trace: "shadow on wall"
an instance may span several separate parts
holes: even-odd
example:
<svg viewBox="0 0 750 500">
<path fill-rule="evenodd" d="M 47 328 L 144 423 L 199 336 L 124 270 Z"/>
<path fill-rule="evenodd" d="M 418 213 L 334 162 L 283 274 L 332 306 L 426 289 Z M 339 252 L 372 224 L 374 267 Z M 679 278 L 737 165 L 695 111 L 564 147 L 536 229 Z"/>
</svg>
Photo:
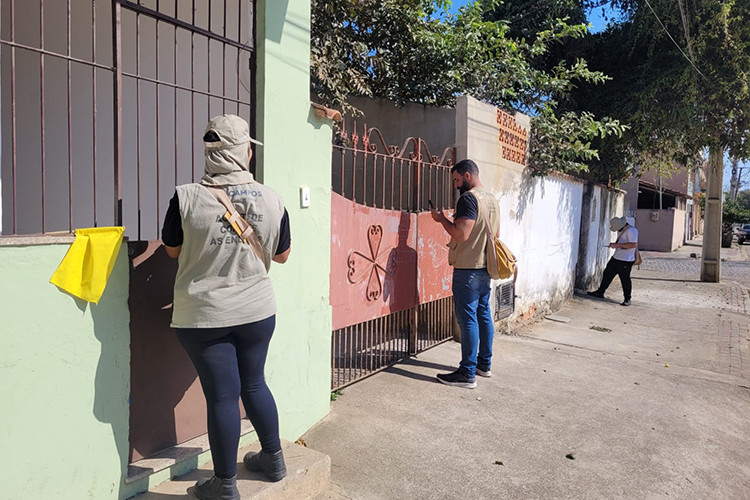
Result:
<svg viewBox="0 0 750 500">
<path fill-rule="evenodd" d="M 557 224 L 561 235 L 569 237 L 564 242 L 566 246 L 567 258 L 567 272 L 564 283 L 561 283 L 556 292 L 553 301 L 559 300 L 559 306 L 574 291 L 578 253 L 578 247 L 580 243 L 580 225 L 581 219 L 580 198 L 575 199 L 573 194 L 576 190 L 576 183 L 557 179 L 562 187 L 556 215 Z"/>
<path fill-rule="evenodd" d="M 545 187 L 544 183 L 545 179 L 544 177 L 537 177 L 533 175 L 533 171 L 530 167 L 523 170 L 519 192 L 518 205 L 516 212 L 516 220 L 521 221 L 529 204 L 533 204 L 537 184 L 539 185 L 542 198 L 544 195 Z"/>
<path fill-rule="evenodd" d="M 87 305 L 91 308 L 95 337 L 101 343 L 101 350 L 96 371 L 93 413 L 96 419 L 111 426 L 114 442 L 120 462 L 120 478 L 116 498 L 122 499 L 124 494 L 123 488 L 128 464 L 128 441 L 129 437 L 128 406 L 128 398 L 130 383 L 127 351 L 130 340 L 128 333 L 128 314 L 125 308 L 127 288 L 110 286 L 105 291 L 98 304 L 89 304 L 84 300 L 73 297 L 78 308 L 85 312 Z M 117 258 L 116 268 L 122 268 L 125 264 L 122 260 L 127 258 L 126 252 L 121 248 Z"/>
<path fill-rule="evenodd" d="M 266 0 L 265 3 L 266 14 L 265 18 L 266 22 L 266 38 L 280 44 L 282 36 L 287 13 L 289 0 Z M 271 7 L 275 12 L 275 16 L 270 16 L 266 13 Z M 268 22 L 269 18 L 273 20 L 273 22 Z"/>
<path fill-rule="evenodd" d="M 206 433 L 205 404 L 195 370 L 170 325 L 172 310 L 174 280 L 178 261 L 167 256 L 163 246 L 158 242 L 137 241 L 129 243 L 131 266 L 129 305 L 130 310 L 131 366 L 130 439 L 128 461 L 133 461 L 152 456 L 159 451 Z"/>
<path fill-rule="evenodd" d="M 538 257 L 544 261 L 536 263 L 536 280 L 543 280 L 543 303 L 536 305 L 556 309 L 570 296 L 574 289 L 576 278 L 576 269 L 579 257 L 581 212 L 581 183 L 558 177 L 542 177 L 533 175 L 533 170 L 528 168 L 523 171 L 520 184 L 515 219 L 522 227 L 533 228 L 534 235 L 524 235 L 527 242 L 536 242 Z M 523 295 L 526 286 L 531 286 L 534 290 L 541 283 L 531 284 L 522 280 L 518 285 L 519 294 Z M 536 234 L 541 230 L 546 234 Z"/>
<path fill-rule="evenodd" d="M 289 0 L 265 0 L 265 14 L 264 19 L 258 18 L 258 24 L 265 22 L 265 35 L 266 39 L 280 45 L 283 50 L 272 48 L 266 53 L 277 63 L 288 67 L 298 73 L 294 76 L 309 78 L 309 60 L 289 57 L 289 52 L 284 52 L 285 48 L 295 45 L 308 45 L 310 37 L 310 26 L 307 18 L 297 13 L 288 11 Z M 284 42 L 282 38 L 288 39 Z"/>
<path fill-rule="evenodd" d="M 411 226 L 411 216 L 409 212 L 401 212 L 398 229 L 398 245 L 392 249 L 388 257 L 384 282 L 383 301 L 388 304 L 391 312 L 402 309 L 398 306 L 412 302 L 418 294 L 417 279 L 418 275 L 417 258 L 417 251 L 409 245 L 408 239 Z M 412 297 L 398 297 L 399 292 L 412 295 Z M 413 232 L 416 234 L 416 227 Z"/>
<path fill-rule="evenodd" d="M 600 218 L 600 211 L 601 201 L 597 196 L 598 188 L 592 182 L 588 182 L 583 189 L 581 216 L 579 249 L 575 280 L 575 287 L 584 290 L 588 290 L 599 283 L 596 276 L 598 254 L 599 238 L 598 224 L 594 226 L 592 223 Z M 591 240 L 593 237 L 597 240 L 594 247 L 595 251 L 593 256 L 589 255 L 591 248 Z M 595 271 L 594 276 L 589 272 L 592 266 Z M 593 260 L 594 262 L 593 267 L 589 262 Z"/>
</svg>

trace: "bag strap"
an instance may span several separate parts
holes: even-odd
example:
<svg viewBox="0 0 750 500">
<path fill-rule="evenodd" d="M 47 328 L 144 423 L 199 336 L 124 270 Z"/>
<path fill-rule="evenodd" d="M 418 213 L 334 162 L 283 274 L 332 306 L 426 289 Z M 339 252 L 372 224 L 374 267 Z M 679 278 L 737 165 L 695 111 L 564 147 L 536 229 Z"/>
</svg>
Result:
<svg viewBox="0 0 750 500">
<path fill-rule="evenodd" d="M 618 237 L 616 239 L 615 244 L 619 243 L 620 239 L 623 235 L 624 234 L 624 230 L 619 232 L 618 233 Z"/>
<path fill-rule="evenodd" d="M 475 193 L 471 193 L 477 201 L 479 213 L 483 223 L 484 223 L 489 242 L 492 242 L 496 236 L 493 235 L 490 225 L 490 221 L 486 210 L 483 210 L 483 206 L 479 196 Z"/>
<path fill-rule="evenodd" d="M 495 249 L 495 236 L 493 236 L 489 218 L 487 212 L 483 207 L 482 201 L 476 193 L 471 193 L 477 201 L 479 214 L 484 224 L 487 237 L 486 246 L 486 257 L 488 260 L 487 265 L 488 269 L 492 269 L 496 270 L 499 268 L 499 264 Z"/>
<path fill-rule="evenodd" d="M 203 186 L 226 208 L 230 215 L 227 220 L 232 226 L 244 242 L 250 245 L 255 254 L 265 265 L 265 261 L 263 247 L 257 235 L 250 224 L 242 218 L 229 198 L 224 189 L 218 186 Z"/>
</svg>

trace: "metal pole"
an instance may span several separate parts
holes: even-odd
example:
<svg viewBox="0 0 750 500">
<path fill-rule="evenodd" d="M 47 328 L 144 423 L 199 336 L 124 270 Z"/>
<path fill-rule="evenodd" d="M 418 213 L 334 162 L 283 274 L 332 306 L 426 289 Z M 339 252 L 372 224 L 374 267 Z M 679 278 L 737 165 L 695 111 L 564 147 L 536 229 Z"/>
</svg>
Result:
<svg viewBox="0 0 750 500">
<path fill-rule="evenodd" d="M 122 161 L 122 69 L 121 46 L 121 4 L 117 1 L 112 5 L 113 31 L 113 52 L 115 68 L 114 69 L 114 97 L 113 101 L 114 113 L 114 177 L 113 181 L 114 189 L 114 213 L 115 225 L 122 225 L 123 221 L 122 210 L 122 187 L 121 183 Z"/>
</svg>

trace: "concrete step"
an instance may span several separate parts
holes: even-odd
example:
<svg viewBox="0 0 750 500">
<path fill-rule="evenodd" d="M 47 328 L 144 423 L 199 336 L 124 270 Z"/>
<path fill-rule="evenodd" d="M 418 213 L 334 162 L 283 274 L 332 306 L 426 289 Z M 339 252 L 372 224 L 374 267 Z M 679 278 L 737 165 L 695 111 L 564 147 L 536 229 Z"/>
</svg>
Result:
<svg viewBox="0 0 750 500">
<path fill-rule="evenodd" d="M 314 499 L 330 488 L 330 458 L 324 454 L 294 443 L 282 441 L 282 446 L 288 473 L 287 477 L 276 483 L 268 481 L 262 473 L 247 471 L 241 461 L 248 451 L 260 451 L 260 446 L 257 442 L 240 450 L 238 468 L 237 485 L 243 500 L 303 500 Z M 195 482 L 201 478 L 210 478 L 213 474 L 213 465 L 210 461 L 194 471 L 161 484 L 133 498 L 139 500 L 163 500 L 167 498 L 195 498 L 193 491 Z"/>
</svg>

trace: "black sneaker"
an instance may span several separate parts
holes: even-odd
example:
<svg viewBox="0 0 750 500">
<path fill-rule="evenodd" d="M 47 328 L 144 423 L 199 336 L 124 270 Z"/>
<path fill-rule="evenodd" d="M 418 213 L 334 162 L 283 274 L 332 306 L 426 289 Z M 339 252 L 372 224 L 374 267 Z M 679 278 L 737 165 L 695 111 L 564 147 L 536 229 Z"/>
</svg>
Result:
<svg viewBox="0 0 750 500">
<path fill-rule="evenodd" d="M 476 370 L 476 374 L 482 377 L 489 378 L 492 376 L 492 372 L 491 372 L 490 368 L 484 369 L 477 368 Z"/>
<path fill-rule="evenodd" d="M 229 478 L 221 478 L 214 475 L 211 479 L 200 479 L 196 484 L 194 490 L 196 497 L 202 500 L 240 500 L 240 495 L 236 485 L 236 476 Z"/>
<path fill-rule="evenodd" d="M 586 293 L 588 294 L 586 295 L 597 298 L 602 299 L 604 298 L 604 296 L 603 292 L 594 291 L 590 291 Z"/>
<path fill-rule="evenodd" d="M 452 386 L 474 389 L 477 385 L 475 378 L 470 378 L 465 376 L 461 374 L 459 370 L 454 371 L 454 372 L 446 374 L 437 374 L 437 379 L 444 384 Z"/>
<path fill-rule="evenodd" d="M 243 461 L 246 468 L 251 471 L 261 471 L 273 482 L 279 481 L 287 475 L 287 471 L 284 460 L 282 450 L 272 454 L 262 451 L 258 453 L 249 452 L 244 456 Z"/>
<path fill-rule="evenodd" d="M 630 300 L 625 300 L 620 304 L 623 306 L 630 306 L 631 304 Z"/>
</svg>

